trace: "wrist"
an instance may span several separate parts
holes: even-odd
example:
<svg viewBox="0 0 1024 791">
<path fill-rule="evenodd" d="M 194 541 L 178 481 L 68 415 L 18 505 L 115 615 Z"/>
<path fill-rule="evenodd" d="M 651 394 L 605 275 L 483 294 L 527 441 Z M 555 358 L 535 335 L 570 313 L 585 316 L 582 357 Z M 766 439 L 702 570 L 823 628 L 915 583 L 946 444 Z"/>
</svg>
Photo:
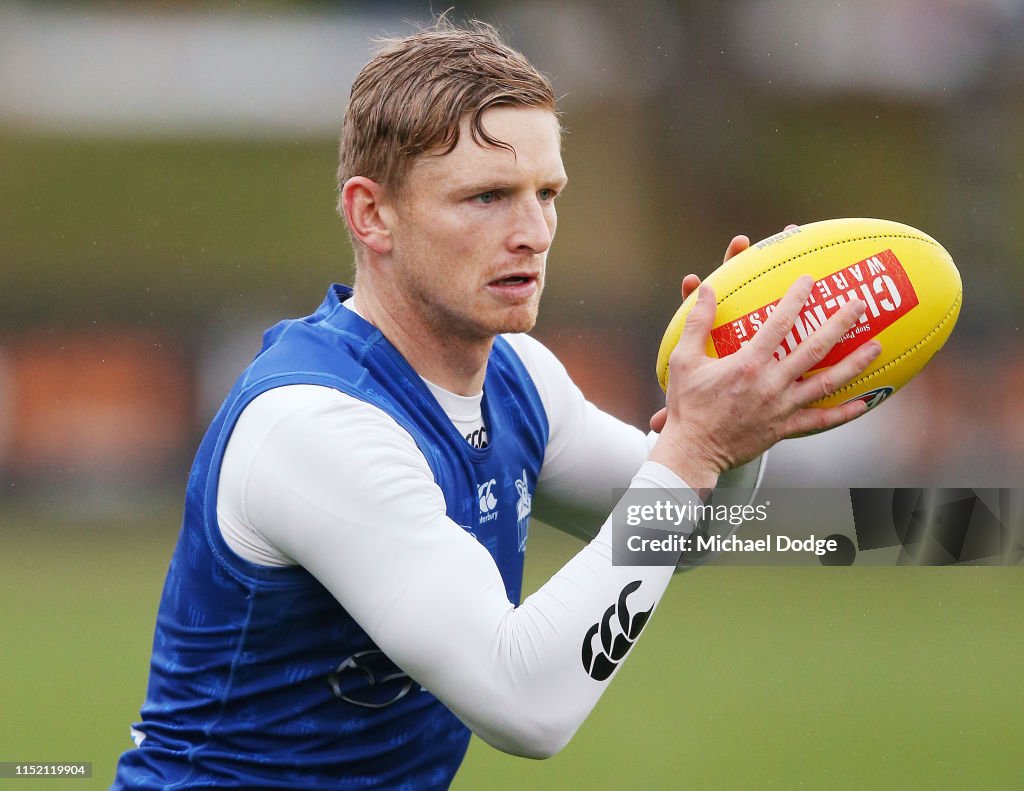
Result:
<svg viewBox="0 0 1024 791">
<path fill-rule="evenodd" d="M 649 460 L 665 466 L 680 478 L 704 500 L 718 483 L 719 469 L 715 464 L 705 459 L 692 448 L 684 448 L 663 437 L 657 441 L 648 458 Z"/>
</svg>

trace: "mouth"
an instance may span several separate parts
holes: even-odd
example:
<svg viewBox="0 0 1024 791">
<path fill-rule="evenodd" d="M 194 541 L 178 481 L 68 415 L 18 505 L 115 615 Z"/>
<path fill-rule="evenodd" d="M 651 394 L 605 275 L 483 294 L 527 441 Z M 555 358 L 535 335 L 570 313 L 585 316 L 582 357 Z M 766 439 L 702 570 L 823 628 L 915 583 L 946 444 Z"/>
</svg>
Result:
<svg viewBox="0 0 1024 791">
<path fill-rule="evenodd" d="M 536 276 L 515 274 L 497 280 L 491 281 L 490 285 L 505 286 L 516 286 L 536 280 Z"/>
<path fill-rule="evenodd" d="M 523 272 L 516 272 L 491 281 L 486 285 L 490 292 L 510 301 L 520 301 L 532 297 L 537 291 L 539 287 L 539 275 Z"/>
</svg>

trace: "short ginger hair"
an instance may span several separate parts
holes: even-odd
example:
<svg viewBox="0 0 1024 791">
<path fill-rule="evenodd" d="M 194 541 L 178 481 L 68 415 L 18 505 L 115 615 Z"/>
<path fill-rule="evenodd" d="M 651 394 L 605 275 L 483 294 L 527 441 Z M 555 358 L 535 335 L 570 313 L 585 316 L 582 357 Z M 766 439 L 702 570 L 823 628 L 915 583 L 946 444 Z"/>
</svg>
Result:
<svg viewBox="0 0 1024 791">
<path fill-rule="evenodd" d="M 495 106 L 507 105 L 544 108 L 556 113 L 556 100 L 551 83 L 522 54 L 505 44 L 493 26 L 474 20 L 460 28 L 443 15 L 430 26 L 406 37 L 379 40 L 380 48 L 354 80 L 344 119 L 339 149 L 338 190 L 353 176 L 363 176 L 383 185 L 393 196 L 401 195 L 404 180 L 418 156 L 449 153 L 459 142 L 461 121 L 468 116 L 472 137 L 478 144 L 509 148 L 508 144 L 490 136 L 482 126 L 483 111 Z M 339 213 L 344 215 L 339 201 Z"/>
</svg>

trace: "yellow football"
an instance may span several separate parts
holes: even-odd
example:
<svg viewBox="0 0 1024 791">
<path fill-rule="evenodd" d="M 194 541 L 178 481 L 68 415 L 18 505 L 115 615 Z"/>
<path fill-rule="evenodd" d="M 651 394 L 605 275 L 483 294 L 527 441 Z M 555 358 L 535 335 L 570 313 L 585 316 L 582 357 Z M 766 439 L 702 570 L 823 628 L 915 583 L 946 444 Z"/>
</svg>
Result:
<svg viewBox="0 0 1024 791">
<path fill-rule="evenodd" d="M 824 408 L 861 398 L 872 409 L 913 378 L 945 343 L 958 317 L 962 300 L 961 278 L 948 252 L 931 237 L 909 226 L 881 219 L 849 218 L 810 223 L 766 238 L 730 259 L 704 280 L 716 292 L 716 315 L 707 346 L 708 355 L 721 358 L 733 353 L 749 342 L 799 275 L 810 274 L 815 280 L 811 295 L 790 332 L 774 353 L 780 360 L 851 298 L 865 301 L 867 311 L 813 370 L 828 368 L 873 337 L 881 343 L 882 351 L 866 371 L 832 395 L 811 405 Z M 668 388 L 669 359 L 697 296 L 694 292 L 683 303 L 668 325 L 658 354 L 657 373 L 662 388 Z"/>
</svg>

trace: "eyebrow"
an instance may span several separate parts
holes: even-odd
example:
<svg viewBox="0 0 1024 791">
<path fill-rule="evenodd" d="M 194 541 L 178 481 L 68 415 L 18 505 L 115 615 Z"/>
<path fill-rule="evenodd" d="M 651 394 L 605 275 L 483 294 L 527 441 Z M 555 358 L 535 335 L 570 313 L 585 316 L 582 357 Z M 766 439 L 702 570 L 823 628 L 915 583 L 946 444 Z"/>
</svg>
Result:
<svg viewBox="0 0 1024 791">
<path fill-rule="evenodd" d="M 497 191 L 513 189 L 514 187 L 511 183 L 503 180 L 484 180 L 456 186 L 452 191 L 462 194 L 475 194 L 492 191 Z"/>
<path fill-rule="evenodd" d="M 492 179 L 473 182 L 467 184 L 454 186 L 451 191 L 453 194 L 472 195 L 488 192 L 513 190 L 517 188 L 516 184 L 503 179 Z M 563 176 L 545 181 L 541 188 L 550 187 L 555 187 L 560 190 L 564 189 L 568 182 L 568 177 Z"/>
</svg>

